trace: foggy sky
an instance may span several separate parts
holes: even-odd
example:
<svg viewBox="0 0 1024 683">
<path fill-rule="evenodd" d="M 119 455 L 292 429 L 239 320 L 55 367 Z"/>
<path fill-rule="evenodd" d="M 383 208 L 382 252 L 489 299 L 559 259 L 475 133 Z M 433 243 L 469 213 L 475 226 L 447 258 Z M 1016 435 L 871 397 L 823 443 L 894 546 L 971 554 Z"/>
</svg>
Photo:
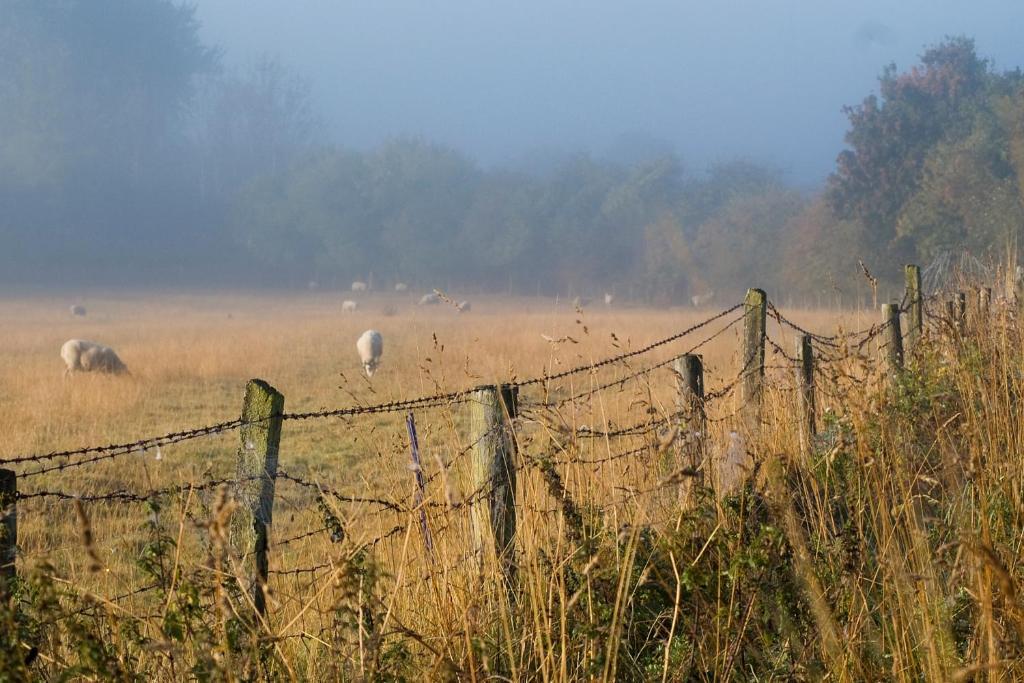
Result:
<svg viewBox="0 0 1024 683">
<path fill-rule="evenodd" d="M 856 103 L 876 87 L 883 65 L 893 61 L 901 70 L 912 66 L 923 49 L 948 35 L 963 34 L 975 38 L 979 55 L 992 59 L 1001 71 L 1024 63 L 1024 2 L 1017 0 L 942 1 L 938 0 L 779 1 L 632 2 L 537 0 L 498 3 L 475 0 L 197 0 L 205 40 L 223 46 L 227 64 L 246 64 L 262 54 L 275 55 L 311 81 L 316 102 L 335 142 L 364 149 L 395 135 L 415 135 L 454 146 L 486 164 L 515 162 L 543 149 L 604 153 L 663 142 L 676 149 L 688 167 L 698 170 L 710 162 L 740 157 L 777 166 L 794 182 L 817 186 L 832 168 L 847 124 L 841 106 Z"/>
</svg>

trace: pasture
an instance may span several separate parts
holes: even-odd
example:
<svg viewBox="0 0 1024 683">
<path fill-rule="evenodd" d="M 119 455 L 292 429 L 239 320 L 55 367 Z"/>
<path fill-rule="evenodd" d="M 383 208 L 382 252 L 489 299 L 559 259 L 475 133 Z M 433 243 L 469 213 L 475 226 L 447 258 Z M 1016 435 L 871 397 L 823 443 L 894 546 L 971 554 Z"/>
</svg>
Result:
<svg viewBox="0 0 1024 683">
<path fill-rule="evenodd" d="M 475 430 L 463 396 L 398 410 L 284 421 L 270 537 L 267 616 L 254 618 L 240 567 L 246 563 L 225 541 L 235 507 L 230 494 L 240 445 L 237 429 L 90 461 L 89 454 L 19 463 L 18 570 L 22 583 L 14 648 L 48 676 L 78 666 L 83 674 L 147 672 L 158 677 L 244 678 L 256 671 L 303 681 L 375 678 L 712 680 L 764 677 L 949 677 L 969 669 L 1009 673 L 1021 618 L 1010 602 L 1017 569 L 1011 550 L 1020 536 L 1020 478 L 1004 480 L 1019 458 L 1012 367 L 1020 358 L 1017 324 L 1005 306 L 954 339 L 936 315 L 905 376 L 893 383 L 880 361 L 879 339 L 867 333 L 880 317 L 873 312 L 784 310 L 785 319 L 820 333 L 819 439 L 801 448 L 792 359 L 794 329 L 775 319 L 768 327 L 763 406 L 757 430 L 740 421 L 742 308 L 646 353 L 593 369 L 587 366 L 639 349 L 709 319 L 719 311 L 592 305 L 581 310 L 554 300 L 477 297 L 466 315 L 447 305 L 417 307 L 415 294 L 361 294 L 357 312 L 341 312 L 346 293 L 293 294 L 210 294 L 88 295 L 86 318 L 69 316 L 67 298 L 39 294 L 0 301 L 6 348 L 0 362 L 1 458 L 118 443 L 238 418 L 246 380 L 261 377 L 284 394 L 286 414 L 371 406 L 582 369 L 556 381 L 524 384 L 515 432 L 517 446 L 515 574 L 510 580 L 495 552 L 474 553 L 472 516 L 482 499 L 472 487 Z M 707 395 L 706 458 L 697 474 L 682 461 L 673 357 L 693 350 L 703 356 Z M 65 381 L 58 350 L 67 338 L 91 339 L 115 348 L 132 373 L 126 377 L 80 374 Z M 368 327 L 384 334 L 383 364 L 371 380 L 362 371 L 354 341 Z M 413 412 L 425 485 L 419 501 L 405 418 Z M 984 523 L 986 504 L 1009 506 Z"/>
</svg>

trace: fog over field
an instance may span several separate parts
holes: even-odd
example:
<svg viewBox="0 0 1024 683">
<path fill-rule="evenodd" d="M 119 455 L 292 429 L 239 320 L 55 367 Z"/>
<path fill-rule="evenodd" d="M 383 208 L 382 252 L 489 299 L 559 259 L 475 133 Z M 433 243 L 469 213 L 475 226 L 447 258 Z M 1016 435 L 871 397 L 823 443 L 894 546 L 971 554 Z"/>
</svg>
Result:
<svg viewBox="0 0 1024 683">
<path fill-rule="evenodd" d="M 239 681 L 1024 681 L 1024 412 L 1024 239 L 1024 5 L 1020 1 L 710 2 L 311 0 L 0 0 L 0 680 Z"/>
<path fill-rule="evenodd" d="M 859 260 L 887 284 L 905 261 L 928 262 L 963 249 L 987 263 L 1005 260 L 1020 210 L 1020 99 L 1022 50 L 1015 29 L 1024 22 L 1024 7 L 1013 2 L 953 3 L 686 3 L 530 2 L 499 6 L 462 2 L 278 2 L 227 0 L 4 0 L 0 5 L 0 282 L 35 287 L 249 287 L 342 289 L 357 279 L 381 289 L 403 281 L 419 292 L 439 287 L 496 293 L 599 296 L 606 291 L 647 303 L 676 304 L 757 284 L 795 298 L 863 289 Z"/>
</svg>

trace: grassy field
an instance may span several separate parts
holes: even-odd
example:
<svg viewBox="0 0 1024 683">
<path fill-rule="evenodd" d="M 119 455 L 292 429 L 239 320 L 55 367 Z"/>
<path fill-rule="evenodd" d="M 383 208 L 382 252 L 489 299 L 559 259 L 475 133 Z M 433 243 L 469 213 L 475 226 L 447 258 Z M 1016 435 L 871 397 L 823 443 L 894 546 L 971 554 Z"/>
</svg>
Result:
<svg viewBox="0 0 1024 683">
<path fill-rule="evenodd" d="M 762 419 L 754 432 L 740 422 L 734 381 L 740 370 L 738 311 L 667 346 L 608 367 L 522 390 L 518 425 L 516 577 L 505 583 L 494 552 L 477 558 L 470 543 L 473 435 L 465 402 L 414 410 L 428 483 L 425 506 L 416 508 L 404 412 L 285 422 L 279 467 L 311 486 L 278 479 L 271 536 L 268 616 L 255 620 L 239 575 L 244 560 L 225 541 L 233 504 L 226 492 L 202 483 L 233 475 L 240 437 L 233 431 L 43 474 L 32 471 L 77 458 L 18 464 L 20 492 L 60 491 L 84 496 L 194 484 L 201 487 L 143 502 L 20 500 L 17 609 L 6 614 L 7 669 L 41 677 L 243 679 L 255 672 L 299 680 L 404 679 L 684 680 L 779 679 L 1009 680 L 1024 674 L 1016 662 L 1024 635 L 1024 608 L 1017 593 L 1021 532 L 1020 334 L 1008 311 L 1000 307 L 983 330 L 972 325 L 962 339 L 943 332 L 941 320 L 894 384 L 877 362 L 878 340 L 819 344 L 818 439 L 801 449 L 791 362 L 769 346 Z M 0 457 L 127 441 L 238 417 L 245 380 L 260 376 L 284 393 L 288 412 L 374 404 L 554 373 L 644 346 L 695 324 L 717 311 L 593 306 L 579 312 L 563 302 L 482 298 L 463 316 L 448 306 L 416 307 L 413 296 L 370 295 L 355 314 L 341 314 L 342 294 L 171 294 L 86 296 L 87 318 L 72 318 L 65 298 L 39 295 L 0 301 L 7 351 L 0 360 Z M 702 343 L 708 392 L 725 392 L 707 405 L 707 460 L 698 479 L 681 470 L 688 447 L 675 427 L 675 376 L 661 363 Z M 64 377 L 58 348 L 67 337 L 96 340 L 117 349 L 132 375 Z M 785 310 L 792 320 L 823 334 L 868 328 L 875 314 Z M 385 335 L 383 366 L 370 381 L 362 375 L 353 342 L 370 326 Z M 791 353 L 793 331 L 772 323 L 768 336 Z M 387 499 L 403 508 L 396 511 L 346 497 Z M 613 432 L 632 426 L 631 434 L 596 439 L 589 431 Z M 430 549 L 421 531 L 421 509 L 430 531 Z"/>
</svg>

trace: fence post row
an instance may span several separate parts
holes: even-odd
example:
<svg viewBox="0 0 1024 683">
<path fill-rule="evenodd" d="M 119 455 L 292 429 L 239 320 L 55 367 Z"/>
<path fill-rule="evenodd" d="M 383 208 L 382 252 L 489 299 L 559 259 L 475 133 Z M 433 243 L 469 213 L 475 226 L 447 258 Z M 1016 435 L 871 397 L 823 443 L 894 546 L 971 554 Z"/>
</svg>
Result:
<svg viewBox="0 0 1024 683">
<path fill-rule="evenodd" d="M 744 423 L 751 433 L 760 428 L 760 421 L 765 359 L 767 296 L 763 290 L 751 288 L 747 292 L 744 302 L 744 336 L 741 403 Z"/>
<path fill-rule="evenodd" d="M 511 581 L 515 572 L 514 547 L 516 531 L 515 490 L 516 480 L 516 446 L 512 425 L 518 414 L 518 386 L 504 384 L 499 386 L 483 386 L 474 391 L 471 402 L 471 434 L 476 443 L 472 469 L 472 495 L 483 497 L 472 505 L 472 526 L 474 550 L 482 563 L 488 542 L 490 542 L 501 564 L 506 581 Z"/>
<path fill-rule="evenodd" d="M 921 272 L 919 266 L 909 263 L 905 268 L 905 296 L 908 307 L 908 323 L 907 338 L 909 349 L 912 350 L 916 348 L 923 333 L 923 302 L 921 292 Z"/>
<path fill-rule="evenodd" d="M 268 574 L 268 529 L 272 523 L 272 513 L 281 434 L 284 396 L 263 380 L 253 379 L 247 383 L 241 417 L 245 423 L 241 428 L 237 467 L 237 482 L 233 491 L 238 507 L 232 517 L 230 535 L 233 553 L 241 559 L 244 574 L 250 583 L 249 591 L 257 612 L 262 616 L 266 610 L 265 586 Z"/>
<path fill-rule="evenodd" d="M 886 359 L 891 376 L 895 377 L 902 371 L 904 358 L 900 320 L 900 308 L 898 304 L 889 303 L 882 306 L 882 315 L 885 326 L 884 340 L 885 338 Z"/>
<path fill-rule="evenodd" d="M 797 388 L 797 395 L 800 417 L 800 436 L 801 450 L 805 455 L 809 453 L 816 433 L 816 422 L 815 415 L 816 407 L 815 394 L 814 361 L 812 338 L 809 334 L 795 336 Z"/>
<path fill-rule="evenodd" d="M 17 518 L 16 502 L 17 498 L 17 476 L 14 471 L 6 469 L 0 469 L 0 600 L 7 601 L 11 596 L 16 578 Z"/>
<path fill-rule="evenodd" d="M 678 427 L 681 433 L 681 466 L 692 470 L 695 474 L 693 478 L 698 482 L 703 482 L 704 450 L 706 423 L 704 404 L 704 382 L 702 357 L 694 354 L 686 354 L 674 360 L 674 368 L 677 378 L 677 410 L 679 414 Z M 690 477 L 683 477 L 680 483 L 679 491 L 680 501 L 687 501 L 692 483 Z"/>
</svg>

